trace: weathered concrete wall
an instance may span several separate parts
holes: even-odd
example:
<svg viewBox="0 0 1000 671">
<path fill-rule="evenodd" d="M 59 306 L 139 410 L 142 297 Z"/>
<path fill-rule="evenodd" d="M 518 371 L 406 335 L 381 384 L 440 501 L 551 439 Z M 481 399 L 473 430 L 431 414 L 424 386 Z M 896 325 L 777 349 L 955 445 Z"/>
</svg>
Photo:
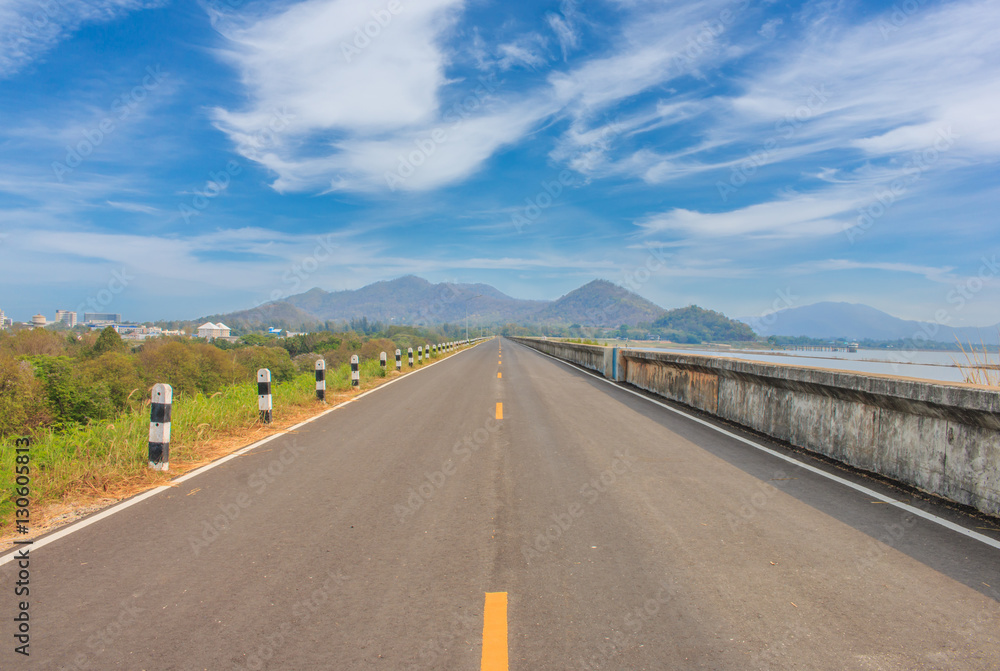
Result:
<svg viewBox="0 0 1000 671">
<path fill-rule="evenodd" d="M 704 356 L 617 349 L 617 379 L 796 445 L 995 515 L 1000 515 L 1000 391 L 981 387 Z M 518 339 L 536 349 L 547 340 Z M 587 366 L 611 376 L 610 370 Z M 550 354 L 571 361 L 552 350 Z"/>
<path fill-rule="evenodd" d="M 558 358 L 604 374 L 609 358 L 610 348 L 557 341 L 531 338 L 515 338 L 510 339 L 522 343 Z"/>
</svg>

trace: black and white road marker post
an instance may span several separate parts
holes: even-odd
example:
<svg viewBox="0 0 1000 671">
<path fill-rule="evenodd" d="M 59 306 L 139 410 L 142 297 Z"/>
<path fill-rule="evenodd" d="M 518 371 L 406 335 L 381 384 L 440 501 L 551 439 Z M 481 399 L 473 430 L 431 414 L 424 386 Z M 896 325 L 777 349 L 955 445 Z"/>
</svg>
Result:
<svg viewBox="0 0 1000 671">
<path fill-rule="evenodd" d="M 395 352 L 396 370 L 400 372 L 402 364 L 401 359 L 401 350 L 396 348 Z"/>
<path fill-rule="evenodd" d="M 417 359 L 418 363 L 422 363 L 423 359 L 423 348 L 422 346 L 418 346 L 417 353 Z"/>
<path fill-rule="evenodd" d="M 316 395 L 316 396 L 319 401 L 325 401 L 325 379 L 326 367 L 325 360 L 320 359 L 315 362 Z"/>
<path fill-rule="evenodd" d="M 172 399 L 172 387 L 168 384 L 158 383 L 152 387 L 150 424 L 148 449 L 149 465 L 153 470 L 167 471 L 169 467 L 169 451 Z"/>
<path fill-rule="evenodd" d="M 380 354 L 380 364 L 382 369 L 384 370 L 386 369 L 387 361 L 387 353 L 383 351 Z"/>
<path fill-rule="evenodd" d="M 272 418 L 271 374 L 270 369 L 259 369 L 257 373 L 259 418 L 262 423 L 271 423 Z"/>
<path fill-rule="evenodd" d="M 352 387 L 358 387 L 360 383 L 359 363 L 359 359 L 358 355 L 352 355 L 350 363 L 351 369 Z"/>
<path fill-rule="evenodd" d="M 412 368 L 414 364 L 413 349 L 412 347 L 408 347 L 408 365 Z"/>
</svg>

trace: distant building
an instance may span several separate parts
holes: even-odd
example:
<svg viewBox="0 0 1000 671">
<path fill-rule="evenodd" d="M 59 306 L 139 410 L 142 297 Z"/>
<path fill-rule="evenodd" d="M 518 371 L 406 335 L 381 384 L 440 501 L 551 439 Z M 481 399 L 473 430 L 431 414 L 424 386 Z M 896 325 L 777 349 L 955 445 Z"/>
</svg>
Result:
<svg viewBox="0 0 1000 671">
<path fill-rule="evenodd" d="M 121 314 L 115 313 L 92 313 L 84 312 L 84 322 L 91 323 L 112 323 L 116 324 L 122 322 Z"/>
<path fill-rule="evenodd" d="M 61 310 L 56 310 L 54 322 L 57 323 L 62 323 L 72 328 L 76 326 L 77 322 L 77 314 L 75 311 Z"/>
<path fill-rule="evenodd" d="M 33 326 L 42 327 L 46 326 L 48 322 L 45 316 L 41 314 L 37 314 L 33 316 L 31 323 Z"/>
<path fill-rule="evenodd" d="M 6 328 L 7 326 L 6 321 L 7 319 L 3 310 L 1 308 L 0 310 L 0 329 Z"/>
<path fill-rule="evenodd" d="M 138 325 L 127 325 L 124 324 L 120 325 L 111 325 L 119 334 L 123 340 L 136 341 L 142 341 L 151 338 L 161 337 L 164 333 L 160 327 L 149 327 Z"/>
<path fill-rule="evenodd" d="M 268 334 L 271 335 L 279 335 L 281 334 L 283 329 L 279 328 L 272 327 L 268 329 Z"/>
<path fill-rule="evenodd" d="M 210 321 L 198 327 L 198 337 L 205 338 L 210 341 L 217 338 L 228 339 L 230 338 L 231 329 L 222 323 L 215 324 Z"/>
</svg>

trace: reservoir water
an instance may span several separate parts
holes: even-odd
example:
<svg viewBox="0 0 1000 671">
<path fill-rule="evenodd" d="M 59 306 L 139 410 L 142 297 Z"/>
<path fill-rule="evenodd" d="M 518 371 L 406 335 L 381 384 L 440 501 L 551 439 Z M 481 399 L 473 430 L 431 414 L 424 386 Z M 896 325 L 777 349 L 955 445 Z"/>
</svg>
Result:
<svg viewBox="0 0 1000 671">
<path fill-rule="evenodd" d="M 644 345 L 638 346 L 630 345 L 631 348 L 652 351 L 662 351 L 762 361 L 766 362 L 868 373 L 874 373 L 947 382 L 964 382 L 962 366 L 968 368 L 969 362 L 963 352 L 870 350 L 862 349 L 856 352 L 836 351 L 772 351 L 705 349 L 674 347 L 652 347 Z M 989 362 L 994 365 L 998 364 L 997 353 L 990 353 Z M 1000 376 L 1000 371 L 994 369 L 987 372 L 993 380 Z"/>
</svg>

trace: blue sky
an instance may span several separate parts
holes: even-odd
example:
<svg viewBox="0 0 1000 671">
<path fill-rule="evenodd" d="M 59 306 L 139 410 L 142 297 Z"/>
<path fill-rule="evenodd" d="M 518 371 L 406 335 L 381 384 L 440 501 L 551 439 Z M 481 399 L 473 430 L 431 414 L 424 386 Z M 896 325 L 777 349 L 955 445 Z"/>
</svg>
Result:
<svg viewBox="0 0 1000 671">
<path fill-rule="evenodd" d="M 0 1 L 0 308 L 18 320 L 61 308 L 114 311 L 133 319 L 185 318 L 240 309 L 316 286 L 336 291 L 412 273 L 434 281 L 486 282 L 515 297 L 553 299 L 596 277 L 613 280 L 668 308 L 694 303 L 740 317 L 826 300 L 862 302 L 905 318 L 974 326 L 1000 322 L 997 212 L 1000 207 L 1000 11 L 994 2 L 647 2 L 636 0 L 545 2 L 307 0 L 303 2 L 95 0 Z"/>
</svg>

